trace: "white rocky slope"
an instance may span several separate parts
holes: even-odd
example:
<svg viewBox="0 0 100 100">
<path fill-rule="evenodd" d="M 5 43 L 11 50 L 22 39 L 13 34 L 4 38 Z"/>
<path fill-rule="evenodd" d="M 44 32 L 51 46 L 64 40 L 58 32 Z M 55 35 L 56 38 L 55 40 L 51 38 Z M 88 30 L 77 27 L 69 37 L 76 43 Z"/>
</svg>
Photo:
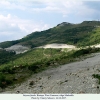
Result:
<svg viewBox="0 0 100 100">
<path fill-rule="evenodd" d="M 48 44 L 43 46 L 37 47 L 40 48 L 64 48 L 73 49 L 77 48 L 73 45 L 62 44 L 54 43 L 52 44 Z"/>
<path fill-rule="evenodd" d="M 62 48 L 66 48 L 71 49 L 71 50 L 76 48 L 76 47 L 72 45 L 62 44 L 55 43 L 51 44 L 48 44 L 43 46 L 37 47 L 35 48 L 46 48 L 44 49 L 49 48 L 56 48 L 54 49 Z M 18 54 L 23 53 L 29 50 L 30 50 L 30 48 L 25 46 L 19 45 L 14 45 L 12 46 L 4 49 L 7 51 L 15 51 L 17 55 Z"/>
<path fill-rule="evenodd" d="M 48 44 L 43 46 L 35 47 L 38 48 L 46 48 L 44 49 L 48 48 L 52 48 L 57 49 L 62 48 L 62 49 L 66 48 L 70 50 L 75 49 L 73 50 L 78 50 L 80 48 L 77 48 L 77 47 L 73 45 L 63 44 L 54 43 L 52 44 Z M 25 46 L 19 45 L 13 45 L 13 46 L 6 48 L 5 49 L 5 50 L 10 51 L 15 51 L 17 55 L 18 54 L 23 53 L 29 50 L 30 50 L 30 48 Z M 93 45 L 90 47 L 100 48 L 100 44 L 96 44 L 98 45 Z M 2 49 L 1 47 L 0 49 Z"/>
<path fill-rule="evenodd" d="M 91 58 L 84 59 L 80 61 L 75 62 L 68 64 L 60 66 L 56 68 L 51 68 L 47 70 L 34 75 L 28 79 L 28 80 L 23 83 L 18 85 L 13 89 L 9 89 L 9 88 L 4 92 L 3 93 L 35 93 L 100 93 L 100 85 L 98 85 L 98 83 L 97 79 L 93 78 L 92 75 L 95 74 L 100 74 L 100 53 L 94 53 L 96 54 L 91 54 L 93 55 L 89 57 Z M 34 85 L 29 86 L 30 82 L 34 83 L 32 84 Z"/>
<path fill-rule="evenodd" d="M 77 50 L 81 48 L 77 48 L 77 47 L 73 45 L 63 44 L 55 43 L 51 43 L 53 44 L 49 44 L 42 46 L 36 47 L 39 48 L 46 48 L 44 49 L 49 48 L 55 48 L 53 49 L 66 48 L 72 50 L 73 49 Z M 96 45 L 91 45 L 90 47 L 100 48 L 100 44 L 94 44 Z M 87 46 L 83 48 L 88 48 L 90 46 Z"/>
<path fill-rule="evenodd" d="M 19 45 L 13 45 L 13 46 L 6 48 L 5 49 L 5 50 L 10 51 L 15 51 L 17 55 L 18 54 L 23 53 L 29 50 L 29 48 L 25 46 Z"/>
</svg>

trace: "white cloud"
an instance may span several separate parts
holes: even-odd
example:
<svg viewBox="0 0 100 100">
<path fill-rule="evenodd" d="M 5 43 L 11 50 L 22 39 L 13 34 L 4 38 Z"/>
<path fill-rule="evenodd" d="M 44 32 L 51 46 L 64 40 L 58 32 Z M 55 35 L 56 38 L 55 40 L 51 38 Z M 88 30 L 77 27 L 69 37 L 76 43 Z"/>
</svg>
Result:
<svg viewBox="0 0 100 100">
<path fill-rule="evenodd" d="M 0 0 L 0 4 L 0 8 L 8 9 L 18 9 L 25 10 L 27 8 L 19 4 L 13 3 L 15 2 L 11 2 L 8 0 L 9 1 L 5 0 L 1 0 L 3 1 Z M 5 7 L 6 8 L 4 8 L 4 7 Z"/>
<path fill-rule="evenodd" d="M 69 14 L 73 13 L 77 15 L 77 14 L 84 17 L 84 15 L 87 16 L 90 14 L 93 14 L 94 10 L 91 8 L 87 7 L 85 3 L 84 4 L 85 0 L 18 0 L 14 2 L 15 1 L 9 0 L 3 0 L 1 1 L 0 2 L 0 8 L 4 7 L 2 8 L 7 9 L 18 9 L 23 10 L 27 12 L 36 13 L 42 13 L 46 12 L 53 13 L 58 13 L 62 15 L 64 17 L 68 17 L 69 15 Z"/>
<path fill-rule="evenodd" d="M 85 17 L 94 13 L 94 9 L 89 8 L 84 4 L 84 0 L 38 0 L 38 2 L 34 1 L 33 3 L 36 3 L 38 6 L 34 8 L 34 7 L 31 9 L 28 10 L 31 11 L 32 13 L 32 11 L 36 13 L 37 12 L 45 12 L 54 13 L 58 13 L 62 15 L 63 17 L 67 17 L 71 14 L 75 14 L 73 15 L 84 17 L 85 15 Z M 42 7 L 39 6 L 42 5 Z"/>
<path fill-rule="evenodd" d="M 21 37 L 25 36 L 25 35 L 35 31 L 39 31 L 44 30 L 50 27 L 48 24 L 44 24 L 46 23 L 51 21 L 48 21 L 46 20 L 50 19 L 46 17 L 51 14 L 51 20 L 52 21 L 52 17 L 57 18 L 57 22 L 55 18 L 55 21 L 56 22 L 51 22 L 52 23 L 58 24 L 59 17 L 60 18 L 62 18 L 60 21 L 63 21 L 63 19 L 62 16 L 66 19 L 74 20 L 74 16 L 76 18 L 75 20 L 81 19 L 81 18 L 85 19 L 86 18 L 91 18 L 94 14 L 95 16 L 99 13 L 98 10 L 100 7 L 98 8 L 95 3 L 95 7 L 93 9 L 94 4 L 92 2 L 91 6 L 88 6 L 90 1 L 87 3 L 85 3 L 84 4 L 85 0 L 1 0 L 0 2 L 0 37 L 0 41 L 2 37 L 1 36 L 6 36 L 11 37 L 11 35 L 13 39 L 21 38 Z M 38 22 L 37 22 L 31 19 L 35 19 L 39 21 Z M 24 14 L 29 14 L 29 17 L 28 15 L 24 16 L 26 15 Z M 62 17 L 60 17 L 57 15 L 61 15 Z M 41 19 L 44 21 L 40 21 Z M 35 18 L 36 16 L 38 18 Z M 6 37 L 5 41 L 7 39 Z M 22 11 L 22 15 L 21 13 Z M 64 17 L 68 17 L 66 18 Z M 18 12 L 19 11 L 21 12 Z M 35 17 L 34 16 L 35 14 Z M 18 17 L 19 16 L 21 17 Z M 54 18 L 53 20 L 54 21 Z"/>
<path fill-rule="evenodd" d="M 49 26 L 46 24 L 42 22 L 44 21 L 39 21 L 38 23 L 34 21 L 30 20 L 25 20 L 21 19 L 16 16 L 12 16 L 11 14 L 6 15 L 8 16 L 0 15 L 0 38 L 2 38 L 2 36 L 5 37 L 3 36 L 7 37 L 11 37 L 12 39 L 10 40 L 15 39 L 22 38 L 24 36 L 31 33 L 31 32 L 44 30 L 48 28 Z M 7 40 L 7 38 L 4 39 Z"/>
</svg>

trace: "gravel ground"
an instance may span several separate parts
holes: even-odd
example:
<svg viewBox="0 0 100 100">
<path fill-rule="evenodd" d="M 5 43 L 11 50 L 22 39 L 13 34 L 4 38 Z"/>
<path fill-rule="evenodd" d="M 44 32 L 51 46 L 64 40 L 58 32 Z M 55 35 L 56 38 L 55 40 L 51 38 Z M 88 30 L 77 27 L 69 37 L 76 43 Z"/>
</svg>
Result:
<svg viewBox="0 0 100 100">
<path fill-rule="evenodd" d="M 23 83 L 19 85 L 17 85 L 14 89 L 10 89 L 8 88 L 4 91 L 6 92 L 2 92 L 3 94 L 8 93 L 75 93 L 73 94 L 79 93 L 85 94 L 83 93 L 100 93 L 100 85 L 98 84 L 98 80 L 92 77 L 93 74 L 99 74 L 100 72 L 100 53 L 94 53 L 96 54 L 91 54 L 95 56 L 93 56 L 89 58 L 84 59 L 80 61 L 75 62 L 68 64 L 60 66 L 56 68 L 52 68 L 37 74 L 35 74 L 29 79 Z"/>
</svg>

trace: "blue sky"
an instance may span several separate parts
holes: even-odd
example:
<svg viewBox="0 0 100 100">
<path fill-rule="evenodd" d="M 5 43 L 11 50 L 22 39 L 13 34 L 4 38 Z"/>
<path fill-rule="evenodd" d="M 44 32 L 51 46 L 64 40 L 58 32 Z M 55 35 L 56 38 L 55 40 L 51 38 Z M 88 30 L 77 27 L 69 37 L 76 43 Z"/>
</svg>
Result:
<svg viewBox="0 0 100 100">
<path fill-rule="evenodd" d="M 63 22 L 78 23 L 79 23 L 85 20 L 100 20 L 100 1 L 98 0 L 60 0 L 0 0 L 0 42 L 5 41 L 20 39 L 21 38 L 32 32 L 45 30 L 55 26 Z"/>
</svg>

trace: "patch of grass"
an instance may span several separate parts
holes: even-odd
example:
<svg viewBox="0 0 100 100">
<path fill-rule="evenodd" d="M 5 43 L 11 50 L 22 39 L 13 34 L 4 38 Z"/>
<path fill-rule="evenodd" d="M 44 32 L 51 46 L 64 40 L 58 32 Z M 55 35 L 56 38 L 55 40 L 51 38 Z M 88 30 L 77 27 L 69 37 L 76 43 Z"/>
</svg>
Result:
<svg viewBox="0 0 100 100">
<path fill-rule="evenodd" d="M 98 83 L 100 84 L 100 75 L 98 74 L 94 74 L 92 75 L 93 77 L 98 79 Z"/>
<path fill-rule="evenodd" d="M 12 84 L 12 82 L 11 78 L 7 78 L 7 76 L 3 74 L 0 74 L 0 87 L 3 89 L 7 87 L 8 85 Z"/>
</svg>

